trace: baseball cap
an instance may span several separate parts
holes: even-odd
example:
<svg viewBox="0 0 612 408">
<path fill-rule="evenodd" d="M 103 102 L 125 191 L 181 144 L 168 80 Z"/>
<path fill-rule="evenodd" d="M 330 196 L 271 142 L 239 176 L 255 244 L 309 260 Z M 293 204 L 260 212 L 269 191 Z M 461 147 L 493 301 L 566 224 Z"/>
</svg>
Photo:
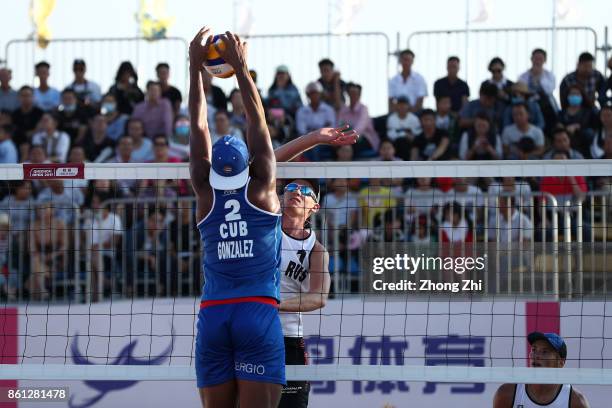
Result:
<svg viewBox="0 0 612 408">
<path fill-rule="evenodd" d="M 545 340 L 558 352 L 560 357 L 564 359 L 567 357 L 567 347 L 562 337 L 555 333 L 532 332 L 526 337 L 530 345 L 539 340 Z"/>
<path fill-rule="evenodd" d="M 311 82 L 307 85 L 305 90 L 307 94 L 313 92 L 323 93 L 323 88 L 321 84 L 317 81 L 313 81 L 315 82 Z"/>
<path fill-rule="evenodd" d="M 279 65 L 276 70 L 277 73 L 281 73 L 279 72 L 285 73 L 289 73 L 289 70 L 287 66 L 285 65 Z"/>
<path fill-rule="evenodd" d="M 233 136 L 228 135 L 218 140 L 212 147 L 212 166 L 209 179 L 211 185 L 214 189 L 223 190 L 234 190 L 243 187 L 247 182 L 249 174 L 249 153 L 246 144 L 241 140 Z"/>
</svg>

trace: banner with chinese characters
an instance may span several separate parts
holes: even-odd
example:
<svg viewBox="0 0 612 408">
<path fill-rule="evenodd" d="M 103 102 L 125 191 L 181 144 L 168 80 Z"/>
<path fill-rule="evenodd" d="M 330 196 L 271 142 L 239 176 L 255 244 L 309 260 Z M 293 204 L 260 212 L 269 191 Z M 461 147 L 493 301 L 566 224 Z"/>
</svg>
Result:
<svg viewBox="0 0 612 408">
<path fill-rule="evenodd" d="M 325 308 L 303 317 L 310 364 L 419 365 L 525 366 L 527 353 L 526 330 L 559 330 L 566 339 L 568 350 L 568 366 L 580 367 L 612 367 L 612 322 L 611 303 L 596 302 L 536 303 L 509 299 L 497 301 L 410 301 L 405 297 L 352 297 L 331 299 Z M 15 322 L 5 325 L 5 339 L 16 333 L 19 339 L 15 347 L 19 358 L 10 360 L 20 364 L 110 364 L 193 365 L 195 318 L 199 302 L 195 299 L 150 299 L 85 305 L 37 306 L 20 307 Z M 350 406 L 354 408 L 423 406 L 446 407 L 490 406 L 498 384 L 456 384 L 392 381 L 326 381 L 311 383 L 310 407 Z M 146 406 L 151 407 L 200 406 L 194 382 L 124 381 L 21 381 L 17 382 L 19 387 L 68 387 L 69 401 L 52 405 L 74 408 Z M 612 391 L 609 387 L 578 386 L 587 396 L 592 406 L 604 406 Z M 4 407 L 40 407 L 31 401 L 17 404 L 0 404 Z"/>
</svg>

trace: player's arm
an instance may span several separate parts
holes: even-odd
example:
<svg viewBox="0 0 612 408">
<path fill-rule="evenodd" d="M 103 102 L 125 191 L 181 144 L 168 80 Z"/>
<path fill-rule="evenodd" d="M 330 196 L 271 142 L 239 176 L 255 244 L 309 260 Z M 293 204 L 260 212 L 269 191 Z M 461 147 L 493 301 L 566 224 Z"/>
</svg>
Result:
<svg viewBox="0 0 612 408">
<path fill-rule="evenodd" d="M 327 301 L 331 281 L 328 267 L 329 265 L 329 255 L 324 246 L 317 241 L 314 246 L 310 256 L 310 287 L 308 292 L 300 294 L 292 298 L 282 301 L 280 305 L 280 310 L 287 312 L 307 312 L 316 310 L 325 306 Z"/>
<path fill-rule="evenodd" d="M 211 164 L 211 154 L 212 144 L 207 119 L 207 104 L 204 92 L 203 81 L 202 76 L 203 64 L 207 50 L 211 43 L 212 38 L 207 27 L 203 27 L 196 35 L 192 41 L 189 48 L 190 64 L 189 70 L 190 78 L 190 83 L 188 103 L 191 124 L 190 141 L 189 139 L 190 151 L 190 172 L 193 187 L 198 196 L 210 191 L 209 176 Z M 202 44 L 203 38 L 206 38 L 206 44 Z"/>
<path fill-rule="evenodd" d="M 570 408 L 590 408 L 590 406 L 587 400 L 583 394 L 579 391 L 572 387 L 572 391 L 570 399 Z"/>
<path fill-rule="evenodd" d="M 499 387 L 495 394 L 493 404 L 493 408 L 512 408 L 516 386 L 515 384 L 504 384 Z"/>
<path fill-rule="evenodd" d="M 322 144 L 336 146 L 348 144 L 353 144 L 357 141 L 358 135 L 354 130 L 350 129 L 350 125 L 346 125 L 336 128 L 322 128 L 299 137 L 279 147 L 274 151 L 277 162 L 289 162 L 301 154 L 316 146 Z"/>
<path fill-rule="evenodd" d="M 273 148 L 266 121 L 264 108 L 258 90 L 251 76 L 247 65 L 246 44 L 237 35 L 227 32 L 221 37 L 225 44 L 225 50 L 216 47 L 219 53 L 225 61 L 233 67 L 242 97 L 247 119 L 247 127 L 246 138 L 250 154 L 253 159 L 251 166 L 251 175 L 272 191 L 275 191 L 276 162 Z"/>
</svg>

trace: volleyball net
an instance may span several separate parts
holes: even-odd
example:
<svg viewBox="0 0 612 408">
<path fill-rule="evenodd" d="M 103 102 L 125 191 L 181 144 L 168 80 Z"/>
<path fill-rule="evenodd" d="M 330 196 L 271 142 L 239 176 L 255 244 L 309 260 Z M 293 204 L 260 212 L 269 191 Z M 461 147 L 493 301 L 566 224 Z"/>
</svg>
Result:
<svg viewBox="0 0 612 408">
<path fill-rule="evenodd" d="M 303 330 L 311 365 L 287 367 L 287 378 L 312 381 L 313 392 L 324 394 L 335 388 L 335 381 L 352 381 L 352 393 L 378 392 L 382 395 L 409 392 L 409 382 L 424 382 L 421 392 L 429 395 L 443 386 L 458 394 L 482 395 L 487 383 L 513 382 L 612 385 L 612 277 L 607 263 L 612 257 L 612 160 L 556 160 L 548 161 L 296 163 L 278 164 L 279 195 L 286 183 L 299 179 L 317 180 L 321 190 L 320 209 L 309 222 L 329 254 L 330 292 L 325 307 L 303 315 Z M 4 198 L 0 203 L 0 363 L 1 380 L 192 380 L 194 376 L 194 339 L 202 283 L 200 239 L 196 228 L 195 205 L 187 164 L 8 165 L 0 167 Z M 528 368 L 528 332 L 557 332 L 565 338 L 568 352 L 566 366 L 561 369 Z M 298 267 L 282 273 L 298 277 Z"/>
</svg>

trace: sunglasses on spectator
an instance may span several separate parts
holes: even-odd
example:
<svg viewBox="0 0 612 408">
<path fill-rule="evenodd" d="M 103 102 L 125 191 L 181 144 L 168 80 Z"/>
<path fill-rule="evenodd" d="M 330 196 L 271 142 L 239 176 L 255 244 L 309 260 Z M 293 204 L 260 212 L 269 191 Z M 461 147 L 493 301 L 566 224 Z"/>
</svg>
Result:
<svg viewBox="0 0 612 408">
<path fill-rule="evenodd" d="M 317 197 L 314 191 L 311 187 L 305 185 L 301 185 L 296 183 L 290 183 L 285 186 L 285 191 L 290 192 L 294 192 L 298 191 L 304 196 L 310 196 L 316 203 L 317 201 Z"/>
</svg>

